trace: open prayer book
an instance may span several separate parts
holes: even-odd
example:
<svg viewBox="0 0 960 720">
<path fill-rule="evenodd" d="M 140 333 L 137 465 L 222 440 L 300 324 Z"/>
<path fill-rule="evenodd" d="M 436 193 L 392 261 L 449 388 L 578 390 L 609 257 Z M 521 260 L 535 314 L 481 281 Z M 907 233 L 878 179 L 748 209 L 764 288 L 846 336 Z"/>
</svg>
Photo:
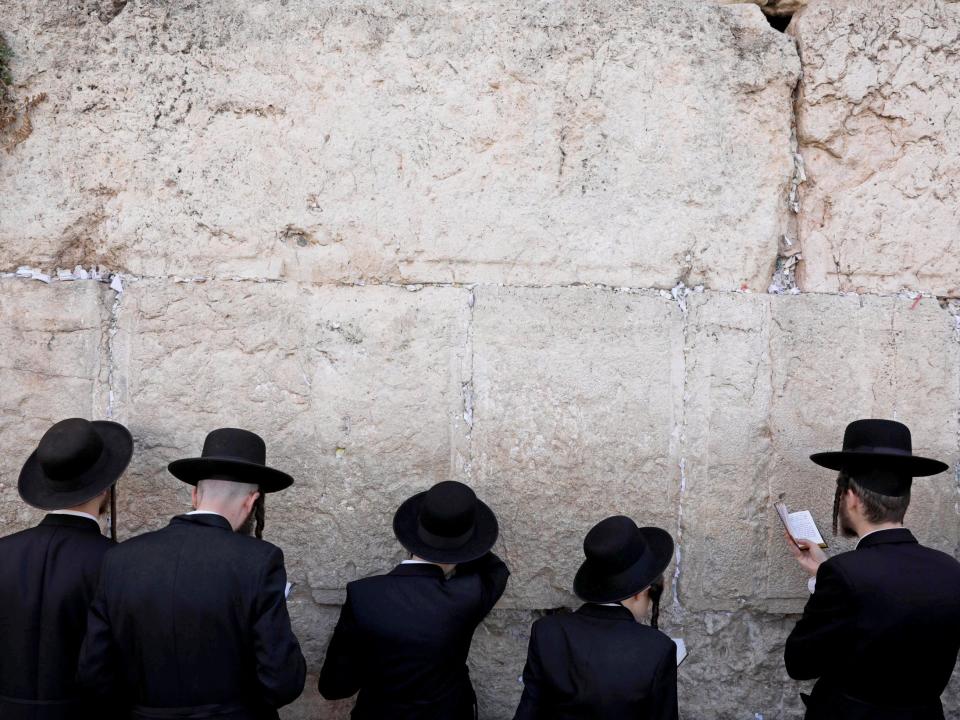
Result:
<svg viewBox="0 0 960 720">
<path fill-rule="evenodd" d="M 816 543 L 822 548 L 828 548 L 810 512 L 806 510 L 793 512 L 791 513 L 783 502 L 775 502 L 774 506 L 784 526 L 796 544 L 798 540 L 805 539 Z"/>
<path fill-rule="evenodd" d="M 683 662 L 687 658 L 688 654 L 686 647 L 685 642 L 682 638 L 671 638 L 677 647 L 677 666 L 679 667 Z"/>
</svg>

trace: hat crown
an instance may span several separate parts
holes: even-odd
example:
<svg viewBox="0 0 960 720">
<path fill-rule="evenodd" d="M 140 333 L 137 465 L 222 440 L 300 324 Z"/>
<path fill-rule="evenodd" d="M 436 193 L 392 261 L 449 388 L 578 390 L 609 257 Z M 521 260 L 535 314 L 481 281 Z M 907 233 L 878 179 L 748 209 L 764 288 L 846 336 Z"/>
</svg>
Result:
<svg viewBox="0 0 960 720">
<path fill-rule="evenodd" d="M 257 434 L 247 430 L 236 428 L 221 428 L 209 432 L 205 439 L 201 457 L 206 458 L 225 458 L 243 461 L 259 465 L 266 465 L 266 448 L 264 440 Z"/>
<path fill-rule="evenodd" d="M 584 541 L 584 552 L 588 560 L 610 574 L 621 572 L 636 563 L 647 552 L 647 545 L 635 522 L 627 516 L 612 516 L 601 521 L 589 531 Z"/>
<path fill-rule="evenodd" d="M 418 518 L 421 528 L 431 535 L 447 539 L 461 538 L 473 530 L 475 523 L 477 500 L 475 492 L 465 484 L 454 481 L 445 481 L 435 485 L 425 494 Z"/>
<path fill-rule="evenodd" d="M 37 460 L 44 473 L 54 482 L 69 480 L 91 468 L 103 453 L 103 441 L 90 421 L 80 418 L 72 418 L 55 423 L 42 437 L 37 448 Z"/>
<path fill-rule="evenodd" d="M 842 449 L 846 452 L 869 452 L 875 449 L 907 455 L 912 455 L 912 440 L 909 428 L 902 423 L 896 421 L 880 419 L 862 419 L 851 422 L 845 430 Z"/>
</svg>

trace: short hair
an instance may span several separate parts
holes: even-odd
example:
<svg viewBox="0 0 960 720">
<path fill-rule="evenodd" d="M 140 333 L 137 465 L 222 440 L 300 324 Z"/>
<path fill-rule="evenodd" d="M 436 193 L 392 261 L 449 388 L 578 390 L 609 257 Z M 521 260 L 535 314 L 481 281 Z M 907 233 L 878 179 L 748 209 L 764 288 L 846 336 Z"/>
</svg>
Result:
<svg viewBox="0 0 960 720">
<path fill-rule="evenodd" d="M 229 500 L 245 496 L 259 490 L 257 484 L 242 483 L 231 481 L 215 479 L 205 479 L 199 481 L 197 485 L 198 494 L 209 499 L 224 500 Z"/>
<path fill-rule="evenodd" d="M 843 471 L 840 476 L 846 480 L 846 487 L 856 494 L 863 504 L 866 519 L 875 524 L 885 522 L 891 522 L 902 523 L 911 499 L 909 488 L 903 496 L 891 496 L 882 494 L 866 488 L 857 481 L 855 476 Z"/>
</svg>

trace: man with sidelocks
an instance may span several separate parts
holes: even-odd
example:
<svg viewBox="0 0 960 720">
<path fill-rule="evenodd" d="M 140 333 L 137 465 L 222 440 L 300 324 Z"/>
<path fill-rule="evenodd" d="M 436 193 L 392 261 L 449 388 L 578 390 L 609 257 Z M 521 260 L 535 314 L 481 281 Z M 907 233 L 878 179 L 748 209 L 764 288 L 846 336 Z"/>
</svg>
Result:
<svg viewBox="0 0 960 720">
<path fill-rule="evenodd" d="M 90 612 L 87 634 L 80 656 L 79 679 L 97 697 L 121 699 L 135 718 L 215 717 L 219 720 L 277 720 L 277 708 L 294 701 L 303 690 L 306 664 L 291 628 L 285 598 L 286 574 L 281 550 L 259 538 L 263 528 L 262 494 L 282 490 L 294 482 L 288 474 L 267 466 L 264 441 L 247 430 L 223 428 L 208 434 L 201 457 L 178 460 L 168 466 L 172 475 L 193 486 L 193 512 L 173 518 L 168 527 L 133 538 L 109 552 L 104 561 L 99 588 Z M 248 537 L 254 517 L 257 521 L 257 538 Z"/>
<path fill-rule="evenodd" d="M 819 546 L 808 540 L 788 541 L 800 565 L 811 575 L 810 586 L 812 593 L 801 618 L 786 642 L 785 659 L 788 674 L 797 681 L 819 678 L 810 696 L 803 696 L 807 707 L 806 720 L 944 720 L 940 696 L 951 677 L 960 647 L 960 564 L 952 556 L 921 545 L 903 523 L 909 504 L 913 477 L 937 475 L 948 468 L 945 463 L 913 455 L 910 431 L 904 424 L 887 420 L 858 420 L 847 426 L 841 451 L 814 454 L 811 458 L 818 465 L 838 471 L 833 523 L 847 537 L 859 537 L 856 549 L 828 559 Z"/>
</svg>

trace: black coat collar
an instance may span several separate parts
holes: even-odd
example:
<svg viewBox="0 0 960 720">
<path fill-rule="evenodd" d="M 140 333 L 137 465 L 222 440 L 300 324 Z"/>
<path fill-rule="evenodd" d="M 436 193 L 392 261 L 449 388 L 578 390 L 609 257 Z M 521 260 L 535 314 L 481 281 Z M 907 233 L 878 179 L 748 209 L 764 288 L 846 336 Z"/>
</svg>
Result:
<svg viewBox="0 0 960 720">
<path fill-rule="evenodd" d="M 885 544 L 897 544 L 910 543 L 915 544 L 918 542 L 911 532 L 911 531 L 905 528 L 893 528 L 879 531 L 868 534 L 861 540 L 857 546 L 857 550 Z"/>
<path fill-rule="evenodd" d="M 621 605 L 617 605 L 616 607 L 592 603 L 586 603 L 579 608 L 576 613 L 585 616 L 609 620 L 614 620 L 636 622 L 633 614 L 625 607 Z"/>
<path fill-rule="evenodd" d="M 392 576 L 408 576 L 431 577 L 442 580 L 445 576 L 442 568 L 435 564 L 429 563 L 401 563 L 388 574 Z"/>
<path fill-rule="evenodd" d="M 187 514 L 176 516 L 171 519 L 171 524 L 175 524 L 184 523 L 224 529 L 232 532 L 233 529 L 229 522 L 222 516 L 215 514 L 203 513 L 192 515 Z"/>
<path fill-rule="evenodd" d="M 40 526 L 69 527 L 81 530 L 97 532 L 98 534 L 102 534 L 99 523 L 89 518 L 80 516 L 57 514 L 47 514 L 41 522 Z"/>
</svg>

